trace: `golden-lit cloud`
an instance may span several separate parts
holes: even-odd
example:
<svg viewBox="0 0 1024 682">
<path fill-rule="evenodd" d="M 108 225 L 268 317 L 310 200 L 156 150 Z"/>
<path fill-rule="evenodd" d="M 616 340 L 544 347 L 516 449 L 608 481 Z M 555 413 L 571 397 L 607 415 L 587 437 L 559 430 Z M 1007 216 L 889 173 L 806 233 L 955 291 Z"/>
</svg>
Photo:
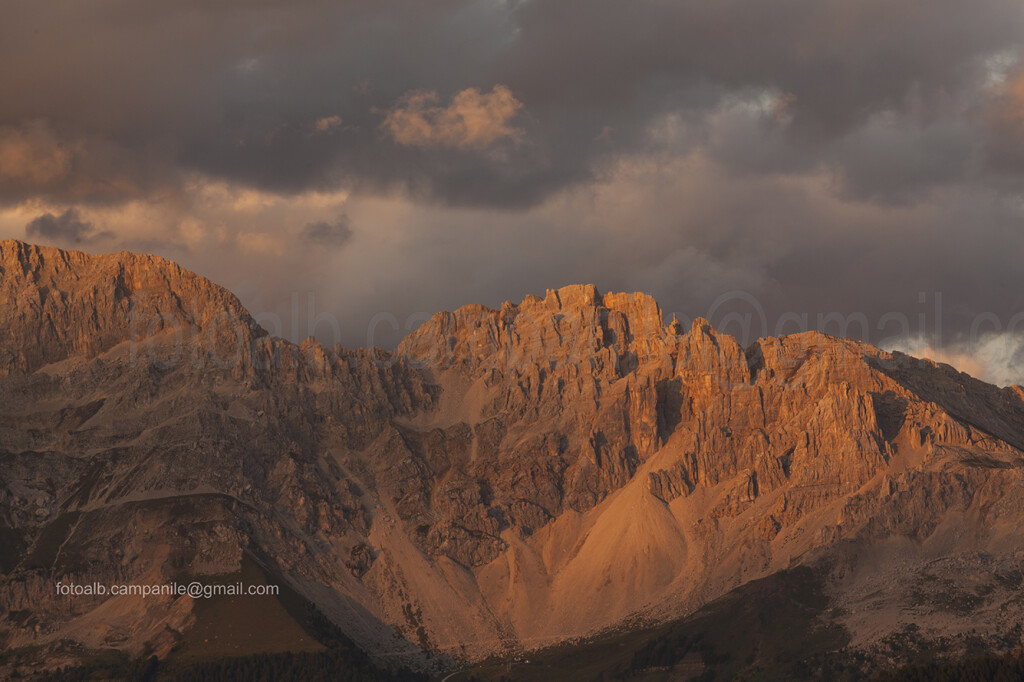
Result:
<svg viewBox="0 0 1024 682">
<path fill-rule="evenodd" d="M 19 125 L 0 125 L 0 200 L 12 197 L 21 201 L 31 198 L 54 199 L 65 202 L 84 201 L 114 202 L 134 199 L 157 187 L 164 188 L 174 183 L 174 174 L 166 169 L 156 172 L 146 166 L 151 159 L 110 140 L 99 137 L 82 137 L 58 133 L 48 121 L 38 120 Z"/>
<path fill-rule="evenodd" d="M 344 212 L 350 193 L 342 190 L 286 194 L 264 191 L 192 174 L 183 180 L 178 191 L 158 197 L 111 203 L 84 204 L 36 199 L 0 207 L 0 239 L 13 238 L 71 248 L 86 246 L 95 251 L 125 248 L 140 251 L 156 251 L 174 258 L 187 253 L 221 253 L 226 249 L 244 253 L 263 253 L 279 256 L 290 249 L 306 258 L 317 249 L 308 248 L 318 240 L 304 240 L 309 225 L 323 223 L 333 226 Z M 333 246 L 342 245 L 348 226 L 332 231 L 323 229 L 315 234 L 322 242 L 333 236 Z"/>
<path fill-rule="evenodd" d="M 997 84 L 994 90 L 994 100 L 990 111 L 993 124 L 1003 133 L 1008 133 L 1014 136 L 1018 142 L 1024 142 L 1024 68 L 1018 68 L 1016 72 Z"/>
<path fill-rule="evenodd" d="M 323 117 L 316 120 L 313 127 L 316 133 L 328 133 L 333 132 L 341 128 L 344 120 L 338 115 L 330 115 L 332 116 Z"/>
<path fill-rule="evenodd" d="M 965 353 L 925 345 L 919 348 L 913 347 L 905 351 L 914 356 L 930 360 L 937 363 L 947 364 L 958 370 L 979 378 L 985 378 L 987 373 L 986 368 L 979 358 Z"/>
<path fill-rule="evenodd" d="M 50 129 L 41 123 L 37 122 L 23 128 L 5 127 L 0 128 L 0 184 L 17 184 L 32 187 L 46 186 L 62 180 L 71 169 L 72 151 L 66 146 L 60 144 Z"/>
<path fill-rule="evenodd" d="M 1008 123 L 1012 125 L 1020 132 L 1024 132 L 1024 69 L 1020 69 L 1015 78 L 1007 83 L 1004 100 L 1002 100 L 1001 114 L 1005 116 Z"/>
<path fill-rule="evenodd" d="M 920 337 L 902 339 L 890 345 L 888 349 L 903 352 L 913 356 L 952 366 L 956 370 L 999 386 L 1019 385 L 1024 383 L 1024 368 L 1021 364 L 1021 358 L 1024 351 L 1024 337 L 1012 330 L 989 334 L 947 347 L 937 347 Z"/>
<path fill-rule="evenodd" d="M 509 123 L 524 106 L 506 86 L 496 85 L 490 93 L 483 93 L 475 88 L 468 88 L 456 94 L 448 106 L 438 106 L 439 97 L 436 92 L 417 91 L 406 94 L 387 114 L 382 126 L 397 143 L 408 146 L 467 149 L 483 149 L 504 138 L 519 139 L 525 132 Z"/>
</svg>

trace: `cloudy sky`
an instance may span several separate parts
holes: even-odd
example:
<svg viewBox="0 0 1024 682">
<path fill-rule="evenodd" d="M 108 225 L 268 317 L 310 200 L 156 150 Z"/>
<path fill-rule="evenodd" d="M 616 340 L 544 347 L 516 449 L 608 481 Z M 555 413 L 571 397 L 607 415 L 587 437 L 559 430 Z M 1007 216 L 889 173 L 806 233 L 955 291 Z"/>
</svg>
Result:
<svg viewBox="0 0 1024 682">
<path fill-rule="evenodd" d="M 325 342 L 390 344 L 430 313 L 473 301 L 493 305 L 570 283 L 593 282 L 602 290 L 647 290 L 683 321 L 699 315 L 746 338 L 816 327 L 945 359 L 1000 383 L 1024 381 L 1016 327 L 1024 330 L 1024 9 L 1019 0 L 507 0 L 5 0 L 0 33 L 0 236 L 99 252 L 129 249 L 168 256 L 234 290 L 272 332 L 299 340 L 312 330 Z"/>
</svg>

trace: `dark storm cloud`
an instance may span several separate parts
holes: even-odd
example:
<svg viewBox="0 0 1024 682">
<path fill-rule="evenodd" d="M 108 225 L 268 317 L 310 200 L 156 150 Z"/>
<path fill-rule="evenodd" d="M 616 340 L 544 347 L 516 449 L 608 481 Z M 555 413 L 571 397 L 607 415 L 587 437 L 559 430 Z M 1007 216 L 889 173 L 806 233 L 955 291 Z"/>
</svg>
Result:
<svg viewBox="0 0 1024 682">
<path fill-rule="evenodd" d="M 6 9 L 0 33 L 0 87 L 19 96 L 0 100 L 0 122 L 17 131 L 34 120 L 44 120 L 63 144 L 89 138 L 134 153 L 153 175 L 169 160 L 174 171 L 195 171 L 265 189 L 286 192 L 337 186 L 339 182 L 377 187 L 411 185 L 433 194 L 430 172 L 451 165 L 450 176 L 469 175 L 480 165 L 478 156 L 443 155 L 435 162 L 387 142 L 379 129 L 383 113 L 410 89 L 436 89 L 446 97 L 471 86 L 492 87 L 485 65 L 501 38 L 500 16 L 476 2 L 391 0 L 383 2 L 242 2 L 189 4 L 108 0 L 100 3 L 62 2 L 60 9 L 21 1 Z M 333 136 L 319 133 L 315 122 L 336 115 L 347 124 Z M 61 187 L 39 183 L 21 189 L 26 195 L 57 196 Z M 168 152 L 169 159 L 152 153 L 154 149 Z"/>
<path fill-rule="evenodd" d="M 352 230 L 346 216 L 341 216 L 333 222 L 321 221 L 310 223 L 305 227 L 302 233 L 303 239 L 312 245 L 330 249 L 337 249 L 346 244 L 352 238 Z"/>
<path fill-rule="evenodd" d="M 855 130 L 872 115 L 885 110 L 905 111 L 912 99 L 926 109 L 977 85 L 984 57 L 1019 42 L 1024 29 L 1020 4 L 1006 0 L 911 0 L 856 2 L 837 0 L 626 2 L 620 0 L 381 2 L 240 2 L 188 4 L 107 0 L 101 3 L 65 2 L 60 12 L 40 3 L 18 2 L 6 11 L 0 34 L 0 88 L 19 95 L 0 102 L 0 122 L 16 130 L 31 120 L 46 120 L 60 140 L 98 140 L 132 161 L 107 159 L 92 172 L 151 177 L 171 181 L 154 166 L 190 169 L 269 190 L 289 192 L 344 184 L 374 190 L 401 187 L 423 198 L 466 204 L 524 205 L 536 202 L 567 184 L 589 179 L 604 160 L 649 144 L 648 127 L 663 113 L 682 110 L 697 123 L 728 93 L 748 88 L 773 88 L 791 99 L 787 142 L 804 165 L 819 163 L 823 146 Z M 525 108 L 518 120 L 527 141 L 496 156 L 476 149 L 417 149 L 397 144 L 379 129 L 384 115 L 408 92 L 435 91 L 445 100 L 470 87 L 487 89 L 505 84 Z M 80 186 L 78 195 L 138 193 L 138 188 L 125 184 Z M 315 121 L 337 116 L 346 123 L 335 135 L 318 134 Z M 59 182 L 21 186 L 22 193 L 60 194 Z M 937 159 L 957 172 L 959 157 Z M 922 182 L 911 163 L 909 184 Z M 847 158 L 839 153 L 829 160 L 842 166 Z"/>
<path fill-rule="evenodd" d="M 932 98 L 955 90 L 972 79 L 978 66 L 973 60 L 1021 41 L 1022 13 L 1019 3 L 1003 0 L 985 0 L 976 4 L 959 0 L 909 0 L 853 2 L 846 0 L 784 0 L 768 3 L 745 0 L 624 3 L 616 0 L 566 0 L 557 3 L 523 2 L 515 14 L 521 35 L 514 48 L 504 55 L 512 76 L 506 80 L 530 102 L 546 100 L 605 109 L 611 102 L 637 103 L 638 94 L 658 90 L 664 93 L 703 82 L 730 88 L 771 86 L 793 95 L 797 122 L 813 133 L 835 133 L 851 128 L 871 113 L 890 107 L 900 107 L 909 95 Z"/>
<path fill-rule="evenodd" d="M 47 243 L 55 243 L 63 245 L 80 245 L 104 237 L 110 236 L 109 232 L 98 232 L 91 222 L 83 220 L 75 209 L 68 209 L 59 215 L 48 213 L 39 216 L 28 223 L 25 229 L 26 237 L 34 241 L 42 240 Z"/>
<path fill-rule="evenodd" d="M 188 215 L 189 186 L 213 182 L 299 198 L 309 191 L 347 190 L 354 201 L 398 194 L 423 209 L 451 211 L 428 221 L 418 209 L 390 226 L 392 236 L 424 231 L 423 242 L 403 271 L 419 274 L 420 282 L 377 290 L 362 306 L 371 312 L 397 306 L 420 312 L 465 301 L 465 282 L 498 278 L 479 292 L 488 304 L 569 281 L 594 281 L 606 288 L 650 288 L 672 309 L 705 311 L 724 290 L 741 289 L 757 296 L 769 312 L 861 311 L 877 319 L 894 306 L 914 308 L 919 292 L 945 292 L 947 336 L 967 330 L 974 315 L 991 310 L 1005 319 L 1024 306 L 1020 260 L 1024 182 L 1024 76 L 1016 59 L 1024 53 L 1024 10 L 1018 0 L 407 0 L 170 2 L 114 0 L 13 1 L 5 7 L 0 36 L 0 204 L 30 199 L 59 205 L 163 202 Z M 296 252 L 314 244 L 342 244 L 340 260 L 371 243 L 369 228 L 351 241 L 346 222 L 315 222 L 319 210 L 278 229 L 300 236 Z M 659 171 L 645 176 L 642 191 L 623 180 L 624 168 L 646 165 Z M 596 215 L 586 197 L 608 192 L 615 200 Z M 614 215 L 623 239 L 598 229 Z M 351 214 L 359 225 L 376 226 L 378 216 Z M 474 217 L 465 233 L 453 226 L 467 211 Z M 389 241 L 373 258 L 396 257 Z M 687 157 L 701 160 L 687 171 L 678 162 Z"/>
</svg>

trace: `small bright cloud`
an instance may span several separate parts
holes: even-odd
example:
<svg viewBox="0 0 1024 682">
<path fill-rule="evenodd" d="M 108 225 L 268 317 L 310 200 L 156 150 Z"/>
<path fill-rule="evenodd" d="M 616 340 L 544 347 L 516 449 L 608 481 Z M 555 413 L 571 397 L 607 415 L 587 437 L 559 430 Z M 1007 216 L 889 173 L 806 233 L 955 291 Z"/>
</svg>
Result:
<svg viewBox="0 0 1024 682">
<path fill-rule="evenodd" d="M 524 131 L 511 125 L 511 121 L 524 106 L 507 87 L 497 84 L 490 93 L 483 93 L 473 87 L 457 93 L 448 106 L 438 106 L 439 98 L 438 93 L 418 91 L 405 94 L 387 114 L 382 127 L 399 145 L 423 147 L 469 149 L 484 149 L 504 138 L 519 139 L 524 135 Z"/>
<path fill-rule="evenodd" d="M 333 132 L 341 128 L 343 121 L 341 117 L 337 115 L 333 115 L 331 116 L 323 117 L 316 120 L 313 127 L 316 133 L 328 133 Z"/>
</svg>

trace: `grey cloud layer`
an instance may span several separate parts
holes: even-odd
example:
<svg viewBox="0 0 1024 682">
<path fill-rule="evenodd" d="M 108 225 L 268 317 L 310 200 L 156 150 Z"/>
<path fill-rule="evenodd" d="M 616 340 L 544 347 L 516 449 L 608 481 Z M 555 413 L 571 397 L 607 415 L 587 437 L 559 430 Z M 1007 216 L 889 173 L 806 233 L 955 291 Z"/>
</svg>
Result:
<svg viewBox="0 0 1024 682">
<path fill-rule="evenodd" d="M 286 195 L 347 188 L 355 199 L 393 195 L 449 214 L 411 215 L 404 227 L 410 242 L 446 245 L 415 250 L 418 261 L 374 270 L 394 278 L 418 272 L 418 286 L 366 284 L 350 343 L 359 343 L 373 311 L 418 311 L 521 294 L 574 280 L 594 281 L 606 288 L 646 288 L 659 295 L 669 310 L 703 312 L 721 293 L 739 288 L 756 296 L 775 318 L 788 311 L 863 311 L 874 320 L 895 308 L 914 312 L 919 291 L 945 295 L 944 339 L 966 334 L 977 315 L 990 310 L 1005 320 L 1023 308 L 1024 149 L 1024 10 L 1018 0 L 633 0 L 411 0 L 166 2 L 101 0 L 38 3 L 17 0 L 6 7 L 0 31 L 0 91 L 17 95 L 0 98 L 0 204 L 30 200 L 87 207 L 178 196 L 190 175 Z M 336 253 L 367 248 L 379 218 L 356 211 L 343 221 L 333 214 L 299 225 L 290 264 L 312 247 L 330 245 Z M 642 191 L 623 179 L 623 167 L 647 166 Z M 585 199 L 608 189 L 619 209 Z M 265 286 L 292 286 L 284 272 Z M 474 210 L 474 228 L 456 227 Z M 463 113 L 482 123 L 471 130 Z"/>
<path fill-rule="evenodd" d="M 813 164 L 825 157 L 848 171 L 856 188 L 873 164 L 840 142 L 880 111 L 910 117 L 907 139 L 891 155 L 915 155 L 913 136 L 930 134 L 937 158 L 893 159 L 899 170 L 888 180 L 911 185 L 962 175 L 971 133 L 933 120 L 947 110 L 960 117 L 983 78 L 984 58 L 1018 45 L 1024 32 L 1021 4 L 1007 0 L 907 0 L 887 1 L 813 0 L 682 2 L 602 0 L 458 1 L 158 3 L 109 1 L 13 4 L 0 31 L 0 88 L 19 95 L 0 102 L 0 122 L 17 129 L 42 118 L 64 144 L 106 144 L 104 168 L 88 168 L 89 150 L 63 180 L 72 185 L 76 173 L 140 176 L 171 180 L 162 165 L 191 169 L 281 192 L 348 183 L 371 188 L 404 187 L 431 199 L 459 203 L 515 205 L 536 202 L 567 184 L 589 178 L 600 161 L 648 143 L 647 128 L 663 113 L 681 110 L 698 121 L 728 93 L 746 88 L 770 88 L 790 96 L 787 163 Z M 444 99 L 468 87 L 488 88 L 505 84 L 526 107 L 521 121 L 529 140 L 497 157 L 464 149 L 443 152 L 398 146 L 379 130 L 384 113 L 410 90 L 437 91 Z M 59 194 L 62 188 L 49 182 L 13 184 L 8 178 L 0 190 Z M 327 134 L 316 128 L 316 120 L 339 115 L 346 125 Z M 107 198 L 114 190 L 98 186 L 78 191 L 81 198 Z M 144 190 L 123 182 L 125 195 Z"/>
</svg>

